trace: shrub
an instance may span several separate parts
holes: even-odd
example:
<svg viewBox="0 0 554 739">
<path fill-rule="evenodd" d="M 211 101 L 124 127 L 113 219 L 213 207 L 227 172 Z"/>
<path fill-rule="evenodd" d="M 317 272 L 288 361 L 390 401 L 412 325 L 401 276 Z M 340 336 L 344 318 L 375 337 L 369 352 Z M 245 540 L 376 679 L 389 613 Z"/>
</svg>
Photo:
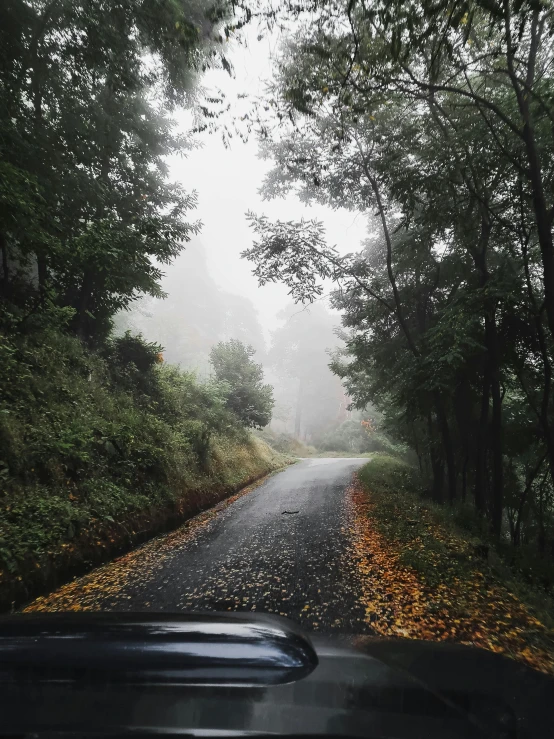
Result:
<svg viewBox="0 0 554 739">
<path fill-rule="evenodd" d="M 122 522 L 127 515 L 172 503 L 184 497 L 188 491 L 235 483 L 272 468 L 250 437 L 228 405 L 228 386 L 216 380 L 201 384 L 194 375 L 160 363 L 160 347 L 128 333 L 94 351 L 46 320 L 41 327 L 0 335 L 0 569 L 13 574 L 30 559 L 38 560 L 102 522 Z"/>
<path fill-rule="evenodd" d="M 363 466 L 358 473 L 359 478 L 364 486 L 377 493 L 386 492 L 402 492 L 425 493 L 425 487 L 421 477 L 416 469 L 402 460 L 386 454 L 376 454 L 369 463 Z"/>
<path fill-rule="evenodd" d="M 282 454 L 291 455 L 298 457 L 309 457 L 315 455 L 317 450 L 312 446 L 307 445 L 303 442 L 292 435 L 284 432 L 277 432 L 269 428 L 265 428 L 257 432 L 257 435 L 264 440 L 274 449 Z"/>
<path fill-rule="evenodd" d="M 361 418 L 349 418 L 336 427 L 320 437 L 316 437 L 315 442 L 318 449 L 322 451 L 332 451 L 359 454 L 378 452 L 383 452 L 391 454 L 404 454 L 405 448 L 401 445 L 395 444 L 385 435 L 368 427 Z"/>
<path fill-rule="evenodd" d="M 212 349 L 210 359 L 218 381 L 228 386 L 227 406 L 245 426 L 255 428 L 262 428 L 268 425 L 271 420 L 274 402 L 273 397 L 273 388 L 269 385 L 263 383 L 263 367 L 252 360 L 255 350 L 237 340 L 232 340 L 228 342 L 221 342 Z"/>
</svg>

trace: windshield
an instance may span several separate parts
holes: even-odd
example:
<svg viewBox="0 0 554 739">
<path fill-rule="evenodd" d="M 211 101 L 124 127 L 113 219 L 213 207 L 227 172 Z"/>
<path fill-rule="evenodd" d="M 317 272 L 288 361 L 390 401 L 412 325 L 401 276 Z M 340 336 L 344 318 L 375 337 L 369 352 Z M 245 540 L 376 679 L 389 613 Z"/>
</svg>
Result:
<svg viewBox="0 0 554 739">
<path fill-rule="evenodd" d="M 6 0 L 0 6 L 0 605 L 3 614 L 78 612 L 274 614 L 292 620 L 309 638 L 348 637 L 365 650 L 375 640 L 423 640 L 437 649 L 478 648 L 544 676 L 554 674 L 554 195 L 554 18 L 550 2 L 478 0 L 395 1 Z"/>
</svg>

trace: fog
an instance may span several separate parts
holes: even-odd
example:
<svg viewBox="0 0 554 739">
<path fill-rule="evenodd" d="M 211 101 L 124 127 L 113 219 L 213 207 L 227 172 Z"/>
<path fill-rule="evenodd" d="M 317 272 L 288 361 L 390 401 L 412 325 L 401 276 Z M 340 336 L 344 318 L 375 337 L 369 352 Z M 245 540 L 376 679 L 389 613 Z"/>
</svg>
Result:
<svg viewBox="0 0 554 739">
<path fill-rule="evenodd" d="M 167 295 L 165 300 L 144 299 L 137 301 L 131 311 L 119 317 L 118 328 L 142 332 L 147 339 L 162 343 L 166 360 L 205 375 L 211 371 L 208 358 L 211 345 L 235 337 L 256 348 L 256 358 L 263 363 L 268 381 L 275 386 L 276 403 L 272 427 L 311 440 L 346 417 L 346 402 L 340 382 L 328 369 L 329 351 L 340 344 L 333 330 L 340 325 L 340 315 L 330 310 L 327 298 L 331 285 L 318 303 L 312 306 L 292 305 L 285 286 L 274 284 L 259 288 L 250 263 L 240 257 L 241 252 L 252 244 L 252 236 L 245 217 L 247 210 L 281 219 L 319 218 L 325 225 L 329 240 L 343 252 L 356 250 L 367 234 L 365 220 L 354 212 L 305 205 L 294 196 L 271 202 L 263 201 L 258 191 L 271 164 L 258 158 L 258 144 L 253 134 L 246 143 L 234 137 L 226 147 L 220 134 L 205 132 L 195 137 L 197 147 L 169 160 L 171 179 L 198 193 L 198 207 L 193 216 L 203 223 L 200 235 L 192 240 L 178 259 L 164 270 L 163 289 Z M 276 38 L 257 39 L 255 29 L 250 29 L 243 46 L 235 42 L 229 56 L 235 71 L 232 78 L 224 71 L 209 71 L 201 81 L 205 90 L 223 89 L 231 108 L 227 121 L 247 110 L 252 98 L 263 91 L 277 46 Z M 176 117 L 180 130 L 188 132 L 193 122 L 189 111 L 178 111 Z"/>
</svg>

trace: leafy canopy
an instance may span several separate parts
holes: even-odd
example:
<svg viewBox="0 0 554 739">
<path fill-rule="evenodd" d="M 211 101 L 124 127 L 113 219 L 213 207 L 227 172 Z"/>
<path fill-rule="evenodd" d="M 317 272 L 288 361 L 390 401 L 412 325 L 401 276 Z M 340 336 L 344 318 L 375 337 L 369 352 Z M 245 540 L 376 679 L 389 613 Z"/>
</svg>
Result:
<svg viewBox="0 0 554 739">
<path fill-rule="evenodd" d="M 255 350 L 239 341 L 233 339 L 227 342 L 219 342 L 211 351 L 210 358 L 217 380 L 226 383 L 228 387 L 227 406 L 239 419 L 246 427 L 262 428 L 270 423 L 274 403 L 272 388 L 269 384 L 263 384 L 264 375 L 262 366 L 253 361 Z"/>
</svg>

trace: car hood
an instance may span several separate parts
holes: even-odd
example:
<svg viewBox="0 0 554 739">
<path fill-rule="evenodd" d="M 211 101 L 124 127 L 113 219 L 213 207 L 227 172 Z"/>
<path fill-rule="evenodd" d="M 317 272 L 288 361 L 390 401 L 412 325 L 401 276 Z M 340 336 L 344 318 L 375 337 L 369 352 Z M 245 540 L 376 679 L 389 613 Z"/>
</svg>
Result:
<svg viewBox="0 0 554 739">
<path fill-rule="evenodd" d="M 308 635 L 286 619 L 263 615 L 213 614 L 64 614 L 11 616 L 0 619 L 0 734 L 117 734 L 137 733 L 192 734 L 205 736 L 259 734 L 403 738 L 488 737 L 549 737 L 553 724 L 554 680 L 510 660 L 479 649 L 457 645 L 350 635 L 331 637 Z"/>
</svg>

